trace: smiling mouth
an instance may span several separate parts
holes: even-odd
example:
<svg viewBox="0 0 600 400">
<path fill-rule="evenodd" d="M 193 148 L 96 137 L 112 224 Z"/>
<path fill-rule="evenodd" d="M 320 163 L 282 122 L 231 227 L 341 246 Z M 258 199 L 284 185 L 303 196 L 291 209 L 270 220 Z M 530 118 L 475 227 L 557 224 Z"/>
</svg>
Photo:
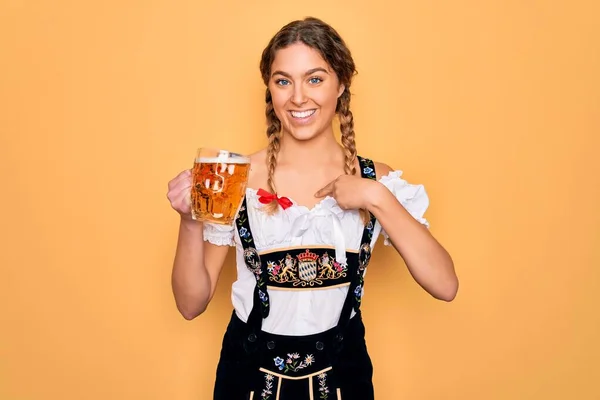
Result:
<svg viewBox="0 0 600 400">
<path fill-rule="evenodd" d="M 313 115 L 316 111 L 314 108 L 313 110 L 299 111 L 290 111 L 290 113 L 292 116 L 292 117 L 300 119 L 307 118 Z"/>
</svg>

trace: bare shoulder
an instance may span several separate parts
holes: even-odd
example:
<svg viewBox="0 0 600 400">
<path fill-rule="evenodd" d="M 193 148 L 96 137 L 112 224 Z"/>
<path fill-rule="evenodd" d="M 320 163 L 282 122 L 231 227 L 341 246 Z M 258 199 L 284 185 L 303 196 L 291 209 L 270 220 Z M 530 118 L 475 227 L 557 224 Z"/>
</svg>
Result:
<svg viewBox="0 0 600 400">
<path fill-rule="evenodd" d="M 252 166 L 252 168 L 259 167 L 264 167 L 266 159 L 267 150 L 268 149 L 264 148 L 262 149 L 250 154 L 249 155 Z"/>
<path fill-rule="evenodd" d="M 263 186 L 267 176 L 266 155 L 267 153 L 266 148 L 258 151 L 249 155 L 251 164 L 249 176 L 249 183 L 248 181 L 250 187 L 259 187 Z"/>
<path fill-rule="evenodd" d="M 377 177 L 378 180 L 392 172 L 394 170 L 388 164 L 381 162 L 374 161 L 374 164 Z"/>
</svg>

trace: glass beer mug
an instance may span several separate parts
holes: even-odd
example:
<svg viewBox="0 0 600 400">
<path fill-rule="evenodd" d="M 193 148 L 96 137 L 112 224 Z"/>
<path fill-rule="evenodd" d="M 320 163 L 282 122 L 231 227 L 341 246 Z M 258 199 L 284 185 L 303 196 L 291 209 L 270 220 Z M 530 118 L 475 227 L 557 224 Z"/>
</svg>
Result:
<svg viewBox="0 0 600 400">
<path fill-rule="evenodd" d="M 238 212 L 245 194 L 250 166 L 250 159 L 246 156 L 225 150 L 205 148 L 199 148 L 197 153 L 192 172 L 191 207 L 192 217 L 195 220 L 227 225 L 232 225 Z"/>
</svg>

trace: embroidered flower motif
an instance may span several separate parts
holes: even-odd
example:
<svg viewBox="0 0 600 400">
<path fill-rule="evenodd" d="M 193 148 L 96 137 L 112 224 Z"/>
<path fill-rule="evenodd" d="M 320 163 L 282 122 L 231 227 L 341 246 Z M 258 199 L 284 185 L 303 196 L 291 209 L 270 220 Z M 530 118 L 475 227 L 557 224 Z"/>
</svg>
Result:
<svg viewBox="0 0 600 400">
<path fill-rule="evenodd" d="M 264 302 L 267 301 L 267 297 L 265 293 L 261 290 L 258 290 L 258 292 L 260 300 Z"/>
<path fill-rule="evenodd" d="M 267 261 L 267 269 L 270 274 L 274 276 L 275 276 L 279 273 L 281 269 L 281 265 L 280 265 L 273 261 Z"/>
<path fill-rule="evenodd" d="M 373 172 L 374 172 L 373 168 L 369 167 L 365 167 L 363 170 L 363 172 L 365 175 L 372 176 Z"/>
<path fill-rule="evenodd" d="M 287 359 L 285 360 L 280 357 L 273 358 L 275 366 L 284 373 L 292 372 L 296 372 L 309 366 L 313 364 L 315 360 L 314 355 L 307 355 L 300 363 L 300 355 L 296 353 L 287 354 Z"/>
<path fill-rule="evenodd" d="M 274 360 L 275 366 L 279 368 L 279 370 L 283 370 L 285 366 L 284 365 L 284 359 L 280 358 L 281 357 L 275 357 Z"/>
<path fill-rule="evenodd" d="M 319 398 L 324 400 L 328 399 L 329 390 L 327 386 L 326 377 L 327 379 L 327 374 L 324 372 L 320 374 L 319 373 L 318 378 L 320 396 Z"/>
<path fill-rule="evenodd" d="M 238 232 L 240 236 L 241 239 L 246 243 L 250 244 L 252 241 L 252 236 L 248 229 L 243 225 L 248 222 L 247 213 L 245 212 L 241 212 L 246 209 L 242 206 L 238 217 L 236 220 L 238 227 Z"/>
<path fill-rule="evenodd" d="M 357 286 L 354 292 L 355 295 L 359 297 L 362 297 L 362 286 L 360 285 L 358 286 Z"/>
<path fill-rule="evenodd" d="M 337 272 L 341 272 L 345 271 L 347 267 L 346 266 L 345 264 L 342 264 L 336 261 L 333 264 L 336 271 Z"/>
<path fill-rule="evenodd" d="M 268 400 L 272 394 L 273 382 L 274 376 L 270 374 L 266 373 L 268 374 L 265 374 L 265 389 L 263 389 L 261 396 L 262 400 Z"/>
<path fill-rule="evenodd" d="M 314 361 L 314 356 L 312 355 L 307 355 L 304 361 L 305 364 L 306 362 L 306 365 L 311 365 Z"/>
</svg>

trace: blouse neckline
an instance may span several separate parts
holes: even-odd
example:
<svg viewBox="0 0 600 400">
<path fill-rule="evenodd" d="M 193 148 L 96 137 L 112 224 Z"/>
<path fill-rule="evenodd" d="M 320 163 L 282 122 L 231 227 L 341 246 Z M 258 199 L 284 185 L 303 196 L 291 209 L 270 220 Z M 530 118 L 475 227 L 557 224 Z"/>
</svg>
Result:
<svg viewBox="0 0 600 400">
<path fill-rule="evenodd" d="M 330 210 L 333 209 L 338 213 L 343 211 L 338 205 L 336 200 L 332 196 L 328 195 L 317 202 L 314 206 L 310 207 L 304 205 L 300 205 L 296 200 L 288 196 L 282 196 L 289 199 L 293 205 L 287 209 L 294 209 L 308 213 L 313 213 L 325 208 Z M 376 180 L 376 181 L 384 184 L 389 181 L 402 176 L 402 170 L 392 170 L 392 171 Z M 257 193 L 259 189 L 247 187 L 245 193 L 248 194 L 252 194 L 253 200 L 255 207 L 265 206 L 258 201 L 258 195 Z"/>
<path fill-rule="evenodd" d="M 294 208 L 310 213 L 322 209 L 326 204 L 330 208 L 337 203 L 333 197 L 329 195 L 327 195 L 317 202 L 311 207 L 299 204 L 296 200 L 288 196 L 281 196 L 285 197 L 291 201 L 292 205 L 293 206 L 289 208 Z M 258 189 L 248 187 L 246 190 L 246 194 L 251 193 L 254 198 L 258 198 Z M 257 207 L 259 206 L 263 206 L 263 204 L 257 201 L 253 201 Z"/>
</svg>

